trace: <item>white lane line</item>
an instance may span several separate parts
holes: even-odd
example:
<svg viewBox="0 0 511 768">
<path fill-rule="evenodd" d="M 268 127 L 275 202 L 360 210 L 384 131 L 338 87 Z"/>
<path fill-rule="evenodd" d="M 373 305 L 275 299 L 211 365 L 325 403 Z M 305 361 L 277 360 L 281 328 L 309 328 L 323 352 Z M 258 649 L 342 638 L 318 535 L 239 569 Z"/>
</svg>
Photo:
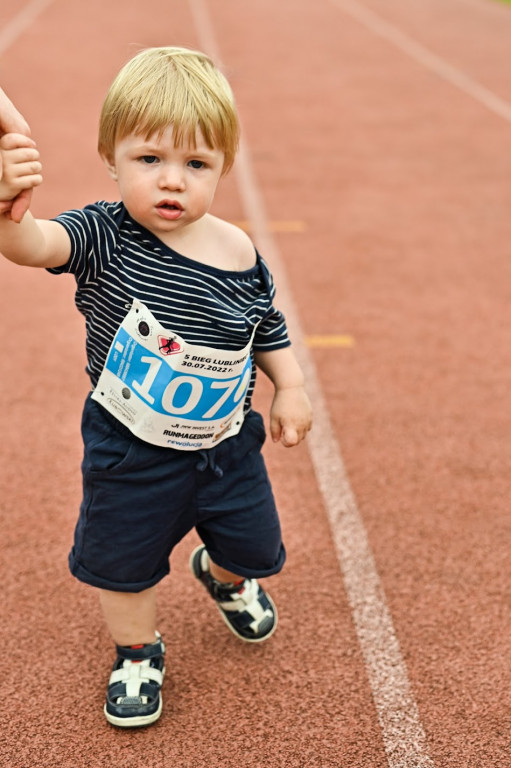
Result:
<svg viewBox="0 0 511 768">
<path fill-rule="evenodd" d="M 18 12 L 3 28 L 0 32 L 0 55 L 4 53 L 17 39 L 51 3 L 54 0 L 31 0 L 27 5 Z"/>
<path fill-rule="evenodd" d="M 329 521 L 358 639 L 363 655 L 390 768 L 434 768 L 429 756 L 424 732 L 408 679 L 407 671 L 360 513 L 349 482 L 312 357 L 302 342 L 303 332 L 279 252 L 268 227 L 263 201 L 254 176 L 247 148 L 243 144 L 235 167 L 241 196 L 246 214 L 251 216 L 253 237 L 270 263 L 279 291 L 279 303 L 286 316 L 293 342 L 307 381 L 307 389 L 314 406 L 314 427 L 306 440 Z"/>
<path fill-rule="evenodd" d="M 254 174 L 246 143 L 242 143 L 234 168 L 245 213 L 250 220 L 254 239 L 269 261 L 279 289 L 279 303 L 285 313 L 296 351 L 306 377 L 308 390 L 314 406 L 314 427 L 306 440 L 332 531 L 336 554 L 340 565 L 358 639 L 362 652 L 382 733 L 382 738 L 390 768 L 433 768 L 434 764 L 429 755 L 424 732 L 408 678 L 407 671 L 363 523 L 346 472 L 312 357 L 302 342 L 303 336 L 300 322 L 279 252 L 270 230 L 262 196 Z M 205 0 L 189 0 L 201 46 L 217 61 L 221 60 L 214 30 Z"/>
<path fill-rule="evenodd" d="M 391 43 L 414 60 L 477 101 L 491 111 L 511 123 L 511 104 L 415 40 L 400 29 L 386 21 L 376 13 L 355 0 L 329 0 L 331 4 L 335 6 L 349 15 L 375 34 Z"/>
</svg>

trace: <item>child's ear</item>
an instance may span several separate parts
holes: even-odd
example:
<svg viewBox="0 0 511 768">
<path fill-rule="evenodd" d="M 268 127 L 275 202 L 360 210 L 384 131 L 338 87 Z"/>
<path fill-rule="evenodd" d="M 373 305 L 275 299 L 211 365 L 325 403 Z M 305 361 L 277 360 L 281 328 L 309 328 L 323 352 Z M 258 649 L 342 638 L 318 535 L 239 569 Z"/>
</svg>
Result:
<svg viewBox="0 0 511 768">
<path fill-rule="evenodd" d="M 105 164 L 109 174 L 113 180 L 117 181 L 117 172 L 114 160 L 111 158 L 103 154 L 100 155 L 102 159 Z"/>
</svg>

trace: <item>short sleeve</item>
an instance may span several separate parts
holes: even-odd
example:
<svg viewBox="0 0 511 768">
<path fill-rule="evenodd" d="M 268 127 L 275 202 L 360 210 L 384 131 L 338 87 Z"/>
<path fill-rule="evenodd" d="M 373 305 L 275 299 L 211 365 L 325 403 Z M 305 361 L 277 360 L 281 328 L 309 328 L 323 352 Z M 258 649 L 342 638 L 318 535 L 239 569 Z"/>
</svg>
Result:
<svg viewBox="0 0 511 768">
<path fill-rule="evenodd" d="M 119 217 L 120 209 L 118 204 L 101 202 L 86 206 L 85 208 L 66 211 L 53 219 L 66 229 L 71 241 L 71 254 L 67 263 L 59 267 L 47 269 L 53 274 L 70 273 L 74 274 L 78 284 L 85 284 L 98 278 L 109 262 L 116 248 L 119 232 Z"/>
<path fill-rule="evenodd" d="M 276 292 L 272 275 L 266 263 L 263 258 L 259 257 L 259 262 L 261 267 L 263 280 L 270 300 L 268 310 L 264 317 L 258 325 L 254 339 L 253 347 L 255 351 L 268 351 L 280 349 L 291 345 L 288 334 L 287 325 L 283 313 L 274 306 L 273 302 Z"/>
</svg>

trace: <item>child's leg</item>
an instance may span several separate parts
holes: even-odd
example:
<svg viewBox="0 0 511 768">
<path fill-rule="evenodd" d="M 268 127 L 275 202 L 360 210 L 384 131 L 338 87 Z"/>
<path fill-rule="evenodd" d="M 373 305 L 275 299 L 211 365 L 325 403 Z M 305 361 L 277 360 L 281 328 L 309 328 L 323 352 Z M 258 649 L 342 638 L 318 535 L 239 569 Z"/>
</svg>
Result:
<svg viewBox="0 0 511 768">
<path fill-rule="evenodd" d="M 209 564 L 209 569 L 212 576 L 218 581 L 224 583 L 235 583 L 245 578 L 224 569 L 217 565 L 210 559 Z"/>
<path fill-rule="evenodd" d="M 127 646 L 154 643 L 156 636 L 157 609 L 156 600 L 156 586 L 137 593 L 125 593 L 100 589 L 100 602 L 107 625 L 114 642 L 120 646 Z"/>
<path fill-rule="evenodd" d="M 110 723 L 119 727 L 136 727 L 149 725 L 159 719 L 162 709 L 161 689 L 165 672 L 165 647 L 156 629 L 156 586 L 137 593 L 125 593 L 100 589 L 100 601 L 108 628 L 117 646 L 117 657 L 109 679 L 104 710 L 105 716 Z"/>
<path fill-rule="evenodd" d="M 256 580 L 277 573 L 282 568 L 285 556 L 277 510 L 261 452 L 265 435 L 263 420 L 259 414 L 250 411 L 239 434 L 219 444 L 209 455 L 204 478 L 197 490 L 198 520 L 196 530 L 205 545 L 197 547 L 191 555 L 190 564 L 192 572 L 204 585 L 215 601 L 226 624 L 237 637 L 249 642 L 261 642 L 272 635 L 277 625 L 277 611 L 270 597 Z"/>
</svg>

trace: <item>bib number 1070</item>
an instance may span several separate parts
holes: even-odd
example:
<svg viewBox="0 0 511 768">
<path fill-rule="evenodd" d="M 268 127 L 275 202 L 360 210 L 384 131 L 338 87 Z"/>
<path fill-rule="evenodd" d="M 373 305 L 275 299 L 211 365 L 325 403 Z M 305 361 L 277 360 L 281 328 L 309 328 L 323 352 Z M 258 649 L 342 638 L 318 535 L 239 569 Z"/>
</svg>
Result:
<svg viewBox="0 0 511 768">
<path fill-rule="evenodd" d="M 203 419 L 222 418 L 230 413 L 245 395 L 251 377 L 251 366 L 247 366 L 241 375 L 228 380 L 221 380 L 176 373 L 155 356 L 142 355 L 130 381 L 126 381 L 127 385 L 154 409 L 165 413 Z M 142 366 L 147 366 L 146 370 L 142 371 Z"/>
</svg>

